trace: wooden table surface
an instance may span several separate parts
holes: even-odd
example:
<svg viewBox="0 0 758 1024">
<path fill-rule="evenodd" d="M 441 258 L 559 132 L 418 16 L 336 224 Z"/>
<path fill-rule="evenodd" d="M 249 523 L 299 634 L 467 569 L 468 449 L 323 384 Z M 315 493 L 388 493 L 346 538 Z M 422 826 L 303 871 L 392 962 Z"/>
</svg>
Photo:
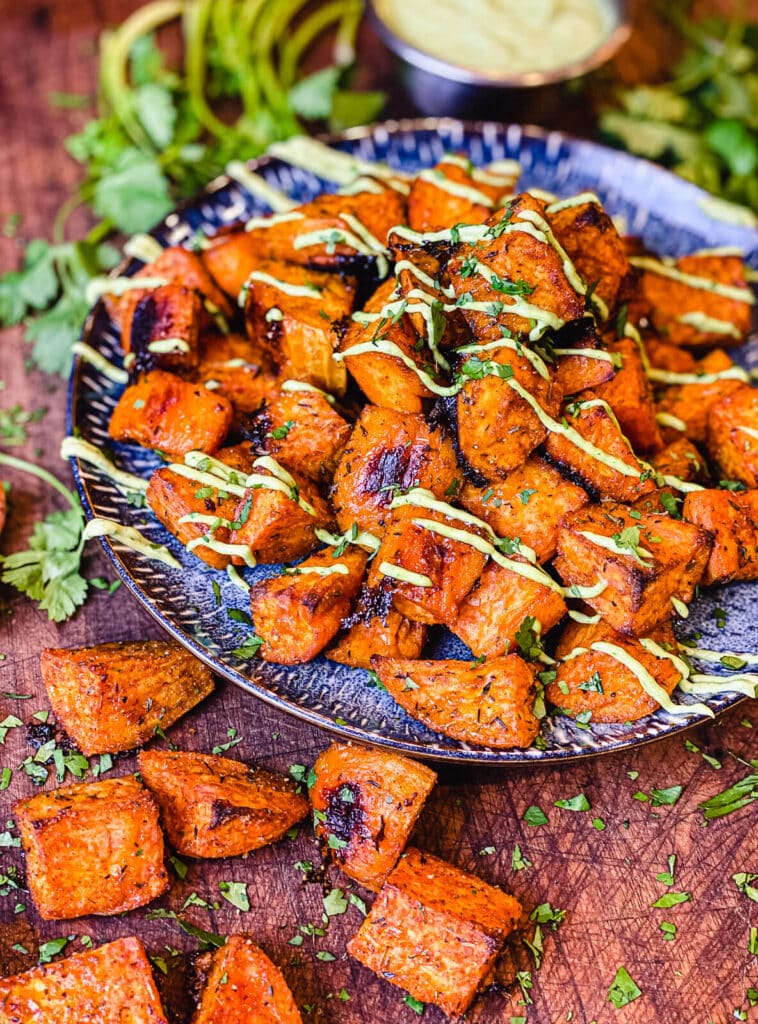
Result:
<svg viewBox="0 0 758 1024">
<path fill-rule="evenodd" d="M 747 951 L 750 926 L 758 923 L 758 906 L 738 891 L 731 877 L 736 872 L 758 872 L 754 805 L 705 826 L 697 804 L 747 774 L 746 760 L 756 755 L 757 706 L 747 702 L 717 722 L 691 730 L 689 740 L 722 765 L 719 769 L 676 737 L 630 752 L 553 768 L 522 770 L 444 769 L 416 830 L 413 842 L 505 888 L 530 908 L 546 901 L 567 911 L 561 928 L 546 935 L 544 964 L 534 975 L 533 1005 L 523 1008 L 518 986 L 486 992 L 475 1004 L 468 1018 L 477 1024 L 494 1024 L 525 1015 L 530 1023 L 724 1024 L 749 1007 L 745 989 L 758 985 L 758 960 Z M 81 123 L 83 114 L 51 110 L 46 99 L 52 91 L 89 92 L 93 81 L 92 43 L 98 31 L 138 5 L 122 0 L 69 0 L 44 4 L 0 0 L 0 224 L 15 211 L 24 215 L 18 239 L 0 238 L 0 266 L 14 266 L 22 239 L 49 233 L 53 214 L 77 178 L 77 166 L 62 153 L 61 139 Z M 295 862 L 319 858 L 307 827 L 296 841 L 288 840 L 239 860 L 194 863 L 158 905 L 178 910 L 191 893 L 215 904 L 220 880 L 246 881 L 252 909 L 243 914 L 225 902 L 217 911 L 191 905 L 185 916 L 211 932 L 249 932 L 282 967 L 307 1020 L 362 1024 L 417 1020 L 400 993 L 347 958 L 344 944 L 361 922 L 356 907 L 330 920 L 325 936 L 289 945 L 301 924 L 321 924 L 323 886 L 304 882 Z M 0 697 L 0 721 L 9 713 L 27 720 L 48 706 L 37 663 L 41 648 L 160 636 L 160 630 L 123 588 L 112 595 L 97 592 L 73 619 L 60 628 L 7 588 L 0 592 L 0 690 L 32 695 L 27 702 Z M 169 920 L 147 921 L 144 909 L 113 919 L 91 918 L 57 923 L 40 921 L 24 892 L 0 898 L 0 970 L 5 975 L 34 965 L 40 942 L 72 935 L 67 952 L 77 951 L 83 934 L 98 942 L 134 933 L 168 963 L 168 976 L 156 971 L 174 1020 L 187 1020 L 189 963 L 169 951 L 193 951 L 197 945 Z M 170 732 L 181 748 L 206 752 L 235 728 L 242 739 L 232 754 L 285 772 L 291 763 L 310 764 L 330 738 L 219 681 L 216 694 Z M 3 336 L 0 405 L 49 409 L 19 454 L 35 458 L 67 480 L 70 473 L 56 455 L 64 427 L 65 384 L 22 368 L 26 351 L 17 330 Z M 55 507 L 56 498 L 42 484 L 10 474 L 13 483 L 10 522 L 1 540 L 3 553 L 19 549 L 33 519 Z M 0 794 L 0 834 L 11 819 L 14 801 L 35 791 L 27 775 L 14 769 L 32 752 L 25 729 L 12 729 L 0 751 L 0 761 L 15 770 L 10 787 Z M 691 892 L 691 900 L 666 911 L 650 907 L 667 889 L 657 878 L 672 853 L 677 856 L 675 891 Z M 623 964 L 644 994 L 629 1006 L 616 1010 L 607 1000 L 608 987 Z M 653 807 L 633 794 L 681 784 L 684 794 L 674 806 Z M 113 577 L 113 572 L 93 544 L 85 559 L 87 575 Z M 388 66 L 377 43 L 367 38 L 370 75 L 384 77 Z M 586 793 L 592 811 L 580 813 L 555 808 L 553 801 Z M 549 814 L 549 824 L 533 829 L 522 820 L 526 807 L 537 803 Z M 18 848 L 0 849 L 0 870 L 23 863 Z M 516 843 L 533 866 L 516 873 L 510 860 Z M 676 941 L 663 941 L 662 920 L 677 925 Z M 111 775 L 130 773 L 135 763 L 129 758 L 118 761 Z M 436 1024 L 444 1019 L 439 1011 L 427 1007 L 423 1020 Z M 335 873 L 330 884 L 357 892 Z M 317 958 L 319 950 L 334 954 L 333 962 Z M 523 950 L 521 967 L 534 969 Z M 27 905 L 24 913 L 13 913 L 19 900 Z"/>
</svg>

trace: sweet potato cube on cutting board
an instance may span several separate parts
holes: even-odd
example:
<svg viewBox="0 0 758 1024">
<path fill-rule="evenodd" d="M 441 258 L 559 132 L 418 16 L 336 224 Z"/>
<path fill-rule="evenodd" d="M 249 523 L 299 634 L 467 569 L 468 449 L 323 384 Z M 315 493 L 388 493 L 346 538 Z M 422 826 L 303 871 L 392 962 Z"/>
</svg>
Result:
<svg viewBox="0 0 758 1024">
<path fill-rule="evenodd" d="M 180 644 L 170 641 L 133 641 L 70 649 L 45 648 L 40 659 L 41 672 L 55 716 L 85 756 L 131 750 L 151 740 L 157 727 L 168 728 L 213 691 L 214 683 L 210 670 Z"/>
<path fill-rule="evenodd" d="M 670 695 L 680 680 L 680 674 L 669 658 L 659 658 L 644 649 L 636 638 L 622 635 L 602 620 L 595 624 L 568 623 L 560 639 L 556 653 L 559 662 L 556 668 L 556 678 L 546 689 L 546 699 L 573 717 L 580 713 L 590 713 L 592 723 L 619 723 L 636 721 L 658 710 L 660 705 L 645 692 L 638 678 L 630 669 L 608 654 L 591 650 L 591 645 L 597 641 L 612 643 L 640 662 L 666 692 Z M 647 637 L 676 654 L 676 640 L 669 622 L 665 622 L 648 631 Z M 577 648 L 587 648 L 587 652 L 571 658 L 564 662 L 559 660 Z"/>
<path fill-rule="evenodd" d="M 457 528 L 463 524 L 456 520 L 448 520 L 442 513 L 415 506 L 405 506 L 393 510 L 388 519 L 382 543 L 371 565 L 368 581 L 369 589 L 390 595 L 396 609 L 411 620 L 432 624 L 446 624 L 455 620 L 460 604 L 481 574 L 487 557 L 466 542 L 443 536 L 421 525 L 415 525 L 413 519 L 421 519 Z M 384 575 L 381 568 L 385 563 L 427 578 L 429 583 L 420 584 Z M 471 534 L 476 529 L 466 525 L 465 529 Z"/>
<path fill-rule="evenodd" d="M 530 457 L 523 466 L 508 475 L 506 479 L 480 488 L 466 481 L 460 492 L 459 499 L 464 508 L 488 523 L 499 537 L 518 538 L 535 551 L 539 562 L 545 562 L 554 556 L 559 525 L 564 515 L 577 510 L 588 502 L 588 496 L 582 488 L 564 479 L 556 469 L 540 458 Z"/>
<path fill-rule="evenodd" d="M 545 445 L 546 456 L 573 482 L 580 484 L 593 494 L 619 501 L 632 501 L 655 490 L 655 484 L 630 448 L 622 433 L 604 406 L 595 404 L 592 392 L 584 392 L 581 402 L 567 404 L 564 416 L 566 423 L 597 449 L 613 457 L 628 468 L 628 472 L 605 462 L 576 445 L 571 438 L 556 430 L 549 433 Z"/>
<path fill-rule="evenodd" d="M 651 627 L 673 615 L 672 598 L 689 603 L 705 569 L 711 551 L 711 537 L 707 532 L 692 524 L 654 513 L 640 512 L 636 519 L 625 506 L 609 503 L 599 506 L 589 506 L 566 518 L 559 534 L 557 555 L 554 562 L 556 570 L 567 585 L 592 586 L 604 580 L 606 586 L 599 595 L 586 597 L 587 603 L 617 631 L 629 635 L 644 636 Z"/>
<path fill-rule="evenodd" d="M 0 980 L 0 1019 L 8 1024 L 108 1024 L 117 1021 L 121 1024 L 167 1024 L 148 959 L 141 941 L 133 937 L 126 937 L 48 964 L 38 966 L 21 974 Z"/>
<path fill-rule="evenodd" d="M 758 488 L 758 389 L 743 385 L 710 407 L 707 415 L 706 444 L 709 456 L 719 470 L 722 479 L 735 480 L 750 488 Z"/>
<path fill-rule="evenodd" d="M 348 952 L 367 967 L 392 984 L 408 991 L 414 999 L 439 1006 L 450 1017 L 458 1017 L 469 1007 L 480 987 L 487 983 L 493 966 L 505 940 L 521 916 L 522 908 L 518 901 L 501 890 L 429 854 L 410 847 L 389 877 L 358 932 L 348 943 Z"/>
<path fill-rule="evenodd" d="M 684 422 L 686 426 L 686 437 L 692 441 L 703 442 L 706 438 L 708 414 L 710 409 L 728 395 L 743 389 L 744 384 L 738 380 L 726 378 L 708 382 L 668 386 L 659 399 L 657 405 L 658 411 L 672 415 Z M 694 367 L 684 372 L 706 375 L 720 373 L 735 366 L 733 361 L 722 349 L 714 349 L 697 362 Z"/>
<path fill-rule="evenodd" d="M 682 510 L 683 518 L 709 532 L 713 538 L 713 544 L 702 582 L 707 585 L 739 580 L 758 580 L 758 491 L 734 492 L 723 490 L 703 490 L 687 493 Z"/>
<path fill-rule="evenodd" d="M 160 808 L 162 822 L 172 846 L 181 854 L 201 858 L 215 858 L 239 856 L 278 840 L 308 812 L 308 803 L 289 779 L 269 771 L 216 755 L 180 751 L 146 750 L 139 753 L 139 768 L 144 781 Z"/>
<path fill-rule="evenodd" d="M 355 622 L 343 633 L 338 635 L 333 645 L 324 652 L 328 659 L 354 667 L 370 669 L 372 655 L 412 658 L 420 657 L 428 630 L 424 624 L 407 619 L 391 607 L 385 615 L 372 615 L 368 612 L 367 617 Z M 357 612 L 353 618 L 357 618 L 364 610 L 359 600 Z"/>
<path fill-rule="evenodd" d="M 185 381 L 167 371 L 153 370 L 125 389 L 113 412 L 109 426 L 109 437 L 120 442 L 133 442 L 147 448 L 157 449 L 172 457 L 180 457 L 194 449 L 212 453 L 218 450 L 226 438 L 233 420 L 233 407 L 227 399 L 200 385 Z"/>
<path fill-rule="evenodd" d="M 145 905 L 169 889 L 169 879 L 163 862 L 164 848 L 157 807 L 148 790 L 132 776 L 62 787 L 18 802 L 13 808 L 26 856 L 27 881 L 32 898 L 41 917 L 46 920 L 67 919 L 91 914 L 114 915 Z"/>
<path fill-rule="evenodd" d="M 333 548 L 326 548 L 279 576 L 257 582 L 250 590 L 251 611 L 257 634 L 264 640 L 259 653 L 264 660 L 285 664 L 298 664 L 311 660 L 332 640 L 339 630 L 343 619 L 348 615 L 360 590 L 365 573 L 367 554 L 360 548 L 351 545 L 337 558 Z"/>
<path fill-rule="evenodd" d="M 460 473 L 452 443 L 440 428 L 431 428 L 421 414 L 404 413 L 374 405 L 366 405 L 360 414 L 334 474 L 332 498 L 340 528 L 347 531 L 356 522 L 361 529 L 381 534 L 389 514 L 389 506 L 396 493 L 416 486 L 429 490 L 442 501 Z"/>
<path fill-rule="evenodd" d="M 335 743 L 319 755 L 313 770 L 315 780 L 310 789 L 310 799 L 315 812 L 316 836 L 327 845 L 333 859 L 344 873 L 369 889 L 378 892 L 402 853 L 415 823 L 436 781 L 436 773 L 424 764 L 378 749 L 370 749 L 350 744 Z"/>
<path fill-rule="evenodd" d="M 492 658 L 484 662 L 451 660 L 427 661 L 373 657 L 372 666 L 391 695 L 412 716 L 443 735 L 474 745 L 506 749 L 530 747 L 539 730 L 539 722 L 534 713 L 536 669 L 516 654 Z"/>
<path fill-rule="evenodd" d="M 548 586 L 527 578 L 512 570 L 491 562 L 485 568 L 480 578 L 461 604 L 457 618 L 449 624 L 449 628 L 464 641 L 476 657 L 494 657 L 507 653 L 514 648 L 517 632 L 526 618 L 531 616 L 539 622 L 543 636 L 566 615 L 566 604 L 560 593 Z"/>
<path fill-rule="evenodd" d="M 292 994 L 281 971 L 249 936 L 233 935 L 228 937 L 225 945 L 212 954 L 202 958 L 208 964 L 208 972 L 191 1024 L 302 1024 L 302 1018 Z"/>
</svg>

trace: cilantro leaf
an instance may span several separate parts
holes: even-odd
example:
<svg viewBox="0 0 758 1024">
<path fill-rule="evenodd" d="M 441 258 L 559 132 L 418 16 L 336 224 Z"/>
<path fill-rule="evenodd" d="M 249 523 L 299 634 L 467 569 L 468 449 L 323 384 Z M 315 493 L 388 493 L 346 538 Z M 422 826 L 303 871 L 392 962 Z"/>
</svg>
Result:
<svg viewBox="0 0 758 1024">
<path fill-rule="evenodd" d="M 122 150 L 107 177 L 103 177 L 95 186 L 93 207 L 100 216 L 109 220 L 120 230 L 129 233 L 146 231 L 171 211 L 173 204 L 169 192 L 168 181 L 155 158 L 132 145 Z"/>
<path fill-rule="evenodd" d="M 250 905 L 247 890 L 247 885 L 245 882 L 223 881 L 219 881 L 219 889 L 225 900 L 242 912 L 246 912 L 250 910 Z"/>
<path fill-rule="evenodd" d="M 624 966 L 620 966 L 617 971 L 608 993 L 607 1000 L 617 1009 L 627 1005 L 641 996 L 642 992 L 633 980 Z"/>
</svg>

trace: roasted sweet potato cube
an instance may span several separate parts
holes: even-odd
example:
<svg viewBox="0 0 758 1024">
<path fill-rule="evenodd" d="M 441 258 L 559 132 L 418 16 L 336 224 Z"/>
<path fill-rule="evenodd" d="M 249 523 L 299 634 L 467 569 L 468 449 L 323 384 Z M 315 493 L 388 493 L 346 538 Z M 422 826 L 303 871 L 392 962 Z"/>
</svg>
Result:
<svg viewBox="0 0 758 1024">
<path fill-rule="evenodd" d="M 360 323 L 353 320 L 339 345 L 346 367 L 369 401 L 375 405 L 410 413 L 421 413 L 425 398 L 431 398 L 432 394 L 415 371 L 406 365 L 395 355 L 379 351 L 360 351 L 353 355 L 343 355 L 350 350 L 380 340 L 391 343 L 422 370 L 429 358 L 417 346 L 418 337 L 407 313 L 388 323 L 378 322 Z M 391 299 L 396 282 L 392 279 L 382 284 L 366 303 L 364 309 L 367 314 L 379 314 Z"/>
<path fill-rule="evenodd" d="M 461 604 L 457 618 L 448 625 L 452 631 L 468 645 L 475 657 L 494 657 L 508 652 L 515 643 L 516 634 L 526 618 L 531 616 L 537 620 L 545 634 L 566 615 L 566 605 L 561 594 L 547 586 L 529 579 L 505 567 L 490 562 L 485 568 L 480 578 Z"/>
<path fill-rule="evenodd" d="M 251 610 L 257 633 L 264 641 L 259 653 L 264 660 L 286 664 L 298 664 L 311 660 L 335 637 L 360 590 L 365 573 L 367 554 L 360 549 L 352 545 L 337 558 L 331 548 L 316 553 L 293 569 L 285 570 L 280 576 L 257 582 L 251 589 Z"/>
<path fill-rule="evenodd" d="M 701 481 L 708 478 L 704 460 L 697 446 L 688 439 L 681 436 L 650 457 L 651 463 L 657 471 L 666 476 L 675 476 L 687 482 Z"/>
<path fill-rule="evenodd" d="M 317 527 L 332 527 L 333 518 L 330 508 L 320 496 L 314 484 L 301 476 L 294 474 L 295 485 L 289 494 L 262 485 L 251 488 L 235 510 L 234 520 L 242 525 L 230 534 L 232 543 L 247 545 L 258 562 L 269 564 L 294 561 L 307 555 L 320 544 L 314 532 Z M 298 501 L 306 501 L 315 514 L 300 505 Z M 270 474 L 257 470 L 263 477 Z M 238 555 L 232 558 L 238 563 Z"/>
<path fill-rule="evenodd" d="M 625 247 L 612 220 L 599 203 L 588 202 L 567 206 L 554 212 L 547 208 L 550 224 L 556 237 L 568 254 L 577 270 L 587 284 L 594 289 L 593 294 L 604 302 L 608 310 L 613 310 L 624 282 L 631 270 Z"/>
<path fill-rule="evenodd" d="M 172 846 L 182 855 L 203 858 L 239 856 L 281 839 L 287 830 L 303 818 L 308 810 L 307 800 L 297 792 L 294 784 L 283 776 L 227 758 L 203 753 L 162 750 L 146 750 L 139 753 L 139 769 L 143 779 L 160 808 L 162 822 Z"/>
<path fill-rule="evenodd" d="M 579 483 L 591 494 L 623 501 L 632 501 L 654 491 L 655 484 L 650 474 L 636 457 L 613 418 L 603 404 L 597 404 L 591 392 L 585 392 L 582 402 L 573 402 L 564 409 L 567 426 L 578 432 L 585 441 L 611 459 L 612 465 L 598 458 L 592 453 L 577 445 L 567 433 L 555 430 L 548 433 L 545 448 L 548 459 L 574 482 Z"/>
<path fill-rule="evenodd" d="M 263 262 L 251 275 L 243 288 L 245 295 L 245 317 L 249 336 L 264 348 L 282 378 L 291 378 L 317 386 L 335 394 L 343 394 L 346 384 L 346 373 L 344 364 L 333 359 L 339 340 L 335 324 L 346 320 L 352 312 L 355 292 L 354 279 L 312 270 L 293 263 Z"/>
<path fill-rule="evenodd" d="M 436 773 L 430 768 L 410 759 L 378 749 L 369 749 L 348 744 L 335 743 L 320 754 L 314 766 L 315 780 L 310 790 L 310 798 L 315 814 L 316 836 L 327 845 L 333 859 L 344 873 L 370 890 L 379 891 L 401 855 L 416 821 L 436 781 Z"/>
<path fill-rule="evenodd" d="M 727 377 L 700 383 L 696 382 L 668 387 L 659 399 L 657 406 L 658 412 L 674 416 L 686 424 L 686 436 L 691 440 L 699 442 L 705 441 L 707 420 L 710 408 L 732 393 L 742 389 L 744 383 L 737 379 L 731 379 Z M 694 370 L 688 371 L 701 375 L 721 374 L 725 371 L 731 371 L 735 365 L 729 356 L 720 349 L 715 349 L 696 363 Z"/>
<path fill-rule="evenodd" d="M 217 489 L 185 477 L 168 467 L 160 467 L 151 475 L 146 494 L 147 503 L 161 523 L 185 545 L 190 545 L 193 553 L 213 568 L 224 569 L 231 562 L 231 555 L 198 541 L 209 535 L 209 523 L 202 521 L 181 521 L 191 514 L 218 517 L 219 523 L 213 529 L 213 538 L 222 543 L 228 543 L 231 530 L 227 523 L 233 523 L 240 499 L 226 492 L 220 479 Z M 241 473 L 241 479 L 253 470 L 253 458 L 248 445 L 238 445 L 220 449 L 218 459 Z"/>
<path fill-rule="evenodd" d="M 126 937 L 35 968 L 13 977 L 0 979 L 0 1019 L 8 1024 L 94 1024 L 119 1021 L 123 1024 L 167 1024 L 148 959 L 141 941 L 133 937 Z"/>
<path fill-rule="evenodd" d="M 331 479 L 341 453 L 351 435 L 352 427 L 330 404 L 325 395 L 318 391 L 279 392 L 263 404 L 247 424 L 247 436 L 251 438 L 256 454 L 270 454 L 289 469 L 313 480 L 325 482 Z"/>
<path fill-rule="evenodd" d="M 697 365 L 697 361 L 694 355 L 689 351 L 665 341 L 656 335 L 645 332 L 643 336 L 643 344 L 649 364 L 654 368 L 679 373 L 695 372 Z"/>
<path fill-rule="evenodd" d="M 242 935 L 231 935 L 224 946 L 208 957 L 210 968 L 191 1024 L 302 1024 L 302 1019 L 292 994 L 281 971 L 249 937 Z"/>
<path fill-rule="evenodd" d="M 201 338 L 199 363 L 195 376 L 197 382 L 229 400 L 238 414 L 251 413 L 258 409 L 262 402 L 277 391 L 277 381 L 265 354 L 254 346 L 249 339 L 241 335 L 231 333 L 224 335 L 206 335 Z"/>
<path fill-rule="evenodd" d="M 26 868 L 29 891 L 40 916 L 47 920 L 74 918 L 90 914 L 115 915 L 149 903 L 168 889 L 169 879 L 163 862 L 164 848 L 157 807 L 147 789 L 132 776 L 67 786 L 20 801 L 13 808 L 26 856 Z"/>
<path fill-rule="evenodd" d="M 372 667 L 395 700 L 413 717 L 420 720 L 436 732 L 471 745 L 506 749 L 530 747 L 539 731 L 539 721 L 533 712 L 536 668 L 516 654 L 492 657 L 485 662 L 448 660 L 432 661 L 373 657 Z"/>
<path fill-rule="evenodd" d="M 687 347 L 700 347 L 708 345 L 731 347 L 742 344 L 750 329 L 751 308 L 750 289 L 745 277 L 743 260 L 739 255 L 711 254 L 695 254 L 680 258 L 674 265 L 676 271 L 699 280 L 700 284 L 679 280 L 655 271 L 658 261 L 641 260 L 638 264 L 642 266 L 641 290 L 651 309 L 651 321 L 655 329 L 665 334 L 671 343 Z M 745 294 L 745 299 L 722 294 L 713 288 L 714 281 L 719 286 L 737 289 Z"/>
<path fill-rule="evenodd" d="M 608 503 L 598 506 L 589 506 L 566 518 L 559 534 L 557 555 L 553 565 L 567 585 L 593 586 L 602 580 L 606 585 L 602 593 L 585 599 L 616 631 L 629 635 L 642 636 L 652 627 L 672 614 L 671 598 L 688 604 L 708 562 L 711 546 L 710 535 L 699 527 L 654 513 L 641 512 L 636 519 L 624 505 Z"/>
<path fill-rule="evenodd" d="M 135 305 L 130 319 L 129 334 L 122 334 L 123 349 L 136 358 L 138 366 L 149 368 L 154 367 L 180 373 L 191 373 L 198 364 L 199 331 L 203 307 L 198 293 L 178 284 L 168 284 L 145 293 Z"/>
<path fill-rule="evenodd" d="M 371 565 L 368 582 L 370 592 L 386 595 L 400 613 L 410 619 L 429 624 L 449 624 L 456 620 L 460 604 L 481 574 L 487 557 L 464 541 L 449 538 L 415 523 L 414 519 L 431 521 L 449 528 L 460 529 L 460 522 L 447 519 L 443 514 L 414 506 L 405 506 L 392 511 L 389 515 L 381 545 Z M 398 571 L 401 577 L 409 573 L 424 577 L 429 582 L 397 578 Z M 396 575 L 390 576 L 387 569 Z"/>
<path fill-rule="evenodd" d="M 413 180 L 408 197 L 408 223 L 414 231 L 429 232 L 448 228 L 455 223 L 475 224 L 484 221 L 495 207 L 501 205 L 507 194 L 511 193 L 519 175 L 518 165 L 505 162 L 501 168 L 477 170 L 462 157 L 445 157 L 433 168 L 422 171 Z M 452 185 L 445 187 L 447 181 Z"/>
<path fill-rule="evenodd" d="M 42 676 L 56 718 L 85 756 L 131 750 L 148 741 L 154 734 L 156 727 L 168 728 L 214 690 L 213 678 L 208 668 L 178 643 L 154 640 L 104 644 L 71 649 L 44 649 L 40 659 Z"/>
<path fill-rule="evenodd" d="M 385 884 L 358 932 L 348 944 L 348 952 L 367 967 L 392 984 L 405 989 L 417 1000 L 437 1005 L 450 1017 L 458 1017 L 468 1008 L 478 991 L 489 979 L 492 968 L 506 938 L 519 920 L 522 910 L 519 902 L 501 890 L 429 854 L 410 847 Z"/>
<path fill-rule="evenodd" d="M 520 336 L 532 332 L 534 312 L 525 306 L 538 307 L 547 314 L 546 324 L 555 328 L 584 316 L 584 298 L 575 291 L 566 276 L 562 258 L 549 243 L 515 227 L 522 220 L 539 230 L 538 220 L 545 221 L 545 206 L 541 201 L 523 192 L 503 209 L 495 212 L 488 220 L 492 236 L 472 245 L 461 244 L 447 266 L 447 273 L 473 335 L 480 341 L 500 338 L 502 326 Z M 481 311 L 468 308 L 472 302 L 496 304 L 491 311 Z M 511 306 L 522 312 L 508 312 Z"/>
<path fill-rule="evenodd" d="M 342 634 L 338 635 L 333 645 L 325 651 L 325 656 L 330 660 L 358 668 L 370 669 L 372 655 L 383 655 L 391 657 L 419 658 L 426 638 L 427 629 L 424 624 L 406 619 L 391 607 L 385 615 L 367 615 L 366 619 L 355 622 Z M 359 602 L 358 615 L 363 610 Z"/>
<path fill-rule="evenodd" d="M 286 260 L 320 268 L 378 273 L 377 256 L 363 243 L 360 250 L 355 247 L 356 227 L 343 218 L 344 213 L 359 222 L 361 234 L 367 232 L 376 240 L 376 247 L 383 246 L 390 228 L 406 221 L 404 197 L 394 190 L 387 190 L 380 193 L 363 192 L 353 195 L 323 194 L 284 217 L 272 217 L 270 223 L 263 222 L 250 232 L 264 257 L 275 260 Z"/>
<path fill-rule="evenodd" d="M 725 490 L 703 490 L 688 493 L 685 498 L 682 513 L 684 518 L 710 533 L 713 537 L 713 546 L 702 580 L 704 584 L 724 583 L 734 580 L 758 580 L 758 491 L 732 492 Z"/>
<path fill-rule="evenodd" d="M 444 500 L 459 473 L 452 443 L 440 428 L 431 428 L 423 416 L 367 405 L 361 412 L 335 472 L 332 499 L 340 528 L 346 531 L 356 522 L 361 529 L 379 533 L 383 530 L 392 500 L 398 490 L 405 491 L 412 487 L 420 487 L 432 491 L 437 498 Z"/>
<path fill-rule="evenodd" d="M 534 370 L 528 360 L 509 349 L 500 349 L 487 355 L 494 368 L 499 366 L 509 375 L 507 379 L 488 373 L 477 379 L 469 380 L 458 394 L 456 413 L 459 450 L 471 467 L 489 480 L 501 480 L 524 464 L 531 452 L 545 440 L 548 432 L 529 402 L 511 387 L 511 378 L 527 391 L 545 412 L 554 417 L 559 412 L 562 395 L 561 389 L 550 380 L 546 380 Z M 481 365 L 479 358 L 464 363 L 461 372 L 467 374 L 467 367 Z"/>
<path fill-rule="evenodd" d="M 722 479 L 738 481 L 749 488 L 758 487 L 758 389 L 743 385 L 710 407 L 708 412 L 706 431 L 706 446 L 711 459 L 718 469 Z"/>
<path fill-rule="evenodd" d="M 610 405 L 624 434 L 630 441 L 635 451 L 644 453 L 654 451 L 662 447 L 663 443 L 657 420 L 652 388 L 646 374 L 639 348 L 631 338 L 609 341 L 608 350 L 618 355 L 622 361 L 612 380 L 595 388 L 595 394 Z"/>
<path fill-rule="evenodd" d="M 228 400 L 203 387 L 183 380 L 166 371 L 154 370 L 126 388 L 114 410 L 109 425 L 109 436 L 119 442 L 134 442 L 148 448 L 157 449 L 172 457 L 181 456 L 195 448 L 212 454 L 223 444 L 233 420 L 233 408 Z"/>
<path fill-rule="evenodd" d="M 489 524 L 499 537 L 518 538 L 535 551 L 539 562 L 545 562 L 554 556 L 559 525 L 564 515 L 577 510 L 587 503 L 588 497 L 584 489 L 565 480 L 556 469 L 538 457 L 530 457 L 523 466 L 509 474 L 506 479 L 484 487 L 478 487 L 466 482 L 460 493 L 460 503 L 469 511 Z"/>
<path fill-rule="evenodd" d="M 622 635 L 602 620 L 596 624 L 587 625 L 570 622 L 562 634 L 556 653 L 558 660 L 555 680 L 545 689 L 548 700 L 571 716 L 589 712 L 593 723 L 615 723 L 636 721 L 658 710 L 660 706 L 643 688 L 637 676 L 626 666 L 609 654 L 593 650 L 592 645 L 598 641 L 613 644 L 638 661 L 670 695 L 680 680 L 680 674 L 670 659 L 657 657 L 645 649 L 635 638 Z M 650 639 L 676 653 L 676 641 L 669 623 L 664 623 L 647 632 Z M 577 648 L 587 648 L 586 653 L 576 655 L 565 661 L 560 660 Z"/>
<path fill-rule="evenodd" d="M 202 251 L 201 256 L 203 263 L 213 278 L 225 293 L 236 303 L 242 288 L 249 276 L 262 262 L 259 241 L 253 233 L 242 230 L 235 230 L 228 233 L 222 233 L 209 240 L 207 248 Z"/>
<path fill-rule="evenodd" d="M 554 381 L 560 388 L 564 396 L 570 396 L 613 380 L 615 372 L 614 362 L 607 358 L 601 358 L 588 354 L 565 354 L 556 356 L 554 364 L 551 368 Z M 602 350 L 606 347 L 597 336 L 592 334 L 578 321 L 581 326 L 582 335 L 576 343 L 571 342 L 570 334 L 574 333 L 573 325 L 559 336 L 560 348 L 573 349 L 590 352 Z"/>
</svg>

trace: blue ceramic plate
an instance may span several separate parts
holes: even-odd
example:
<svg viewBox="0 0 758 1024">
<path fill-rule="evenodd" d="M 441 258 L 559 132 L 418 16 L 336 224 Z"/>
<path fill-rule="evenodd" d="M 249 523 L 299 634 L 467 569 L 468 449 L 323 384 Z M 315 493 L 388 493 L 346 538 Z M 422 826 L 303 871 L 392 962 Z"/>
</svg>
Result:
<svg viewBox="0 0 758 1024">
<path fill-rule="evenodd" d="M 147 512 L 131 508 L 122 494 L 96 471 L 72 459 L 74 474 L 87 516 L 104 516 L 141 528 L 148 539 L 167 545 L 184 566 L 175 571 L 103 540 L 103 547 L 124 582 L 166 631 L 222 675 L 255 696 L 308 721 L 356 740 L 367 741 L 417 756 L 494 765 L 560 761 L 603 753 L 651 741 L 690 726 L 696 719 L 673 718 L 661 711 L 631 726 L 595 726 L 583 731 L 563 716 L 548 719 L 543 726 L 546 750 L 500 751 L 471 747 L 438 735 L 405 714 L 385 692 L 371 686 L 367 673 L 320 659 L 300 667 L 286 667 L 238 659 L 232 652 L 251 630 L 229 616 L 232 609 L 248 610 L 245 595 L 221 572 L 210 570 L 181 546 Z M 522 186 L 539 187 L 564 196 L 587 190 L 597 191 L 609 212 L 624 219 L 628 232 L 642 235 L 647 245 L 661 254 L 682 255 L 703 246 L 738 245 L 758 266 L 758 231 L 716 220 L 707 194 L 654 165 L 594 144 L 515 125 L 469 124 L 447 119 L 387 123 L 351 131 L 329 141 L 340 149 L 408 171 L 431 166 L 448 150 L 464 151 L 477 165 L 503 158 L 516 158 L 523 166 Z M 159 464 L 156 456 L 134 446 L 111 446 L 106 433 L 110 415 L 121 391 L 91 366 L 77 360 L 71 375 L 68 427 L 96 445 L 111 448 L 119 466 L 145 476 Z M 701 632 L 701 647 L 758 653 L 754 614 L 758 584 L 742 584 L 711 590 L 695 603 L 684 633 Z M 235 183 L 221 177 L 202 194 L 167 217 L 153 234 L 164 244 L 180 244 L 199 231 L 211 235 L 221 227 L 265 210 Z M 271 183 L 302 202 L 333 186 L 310 173 L 265 157 L 254 165 Z M 119 344 L 107 317 L 100 307 L 93 312 L 85 328 L 85 340 L 118 363 Z M 429 656 L 470 655 L 452 636 L 442 629 L 433 631 Z M 735 694 L 710 700 L 716 713 L 742 699 Z M 271 566 L 246 571 L 250 581 L 276 572 Z M 741 358 L 758 364 L 758 343 L 742 351 Z M 715 609 L 725 609 L 722 628 L 716 628 Z"/>
</svg>

